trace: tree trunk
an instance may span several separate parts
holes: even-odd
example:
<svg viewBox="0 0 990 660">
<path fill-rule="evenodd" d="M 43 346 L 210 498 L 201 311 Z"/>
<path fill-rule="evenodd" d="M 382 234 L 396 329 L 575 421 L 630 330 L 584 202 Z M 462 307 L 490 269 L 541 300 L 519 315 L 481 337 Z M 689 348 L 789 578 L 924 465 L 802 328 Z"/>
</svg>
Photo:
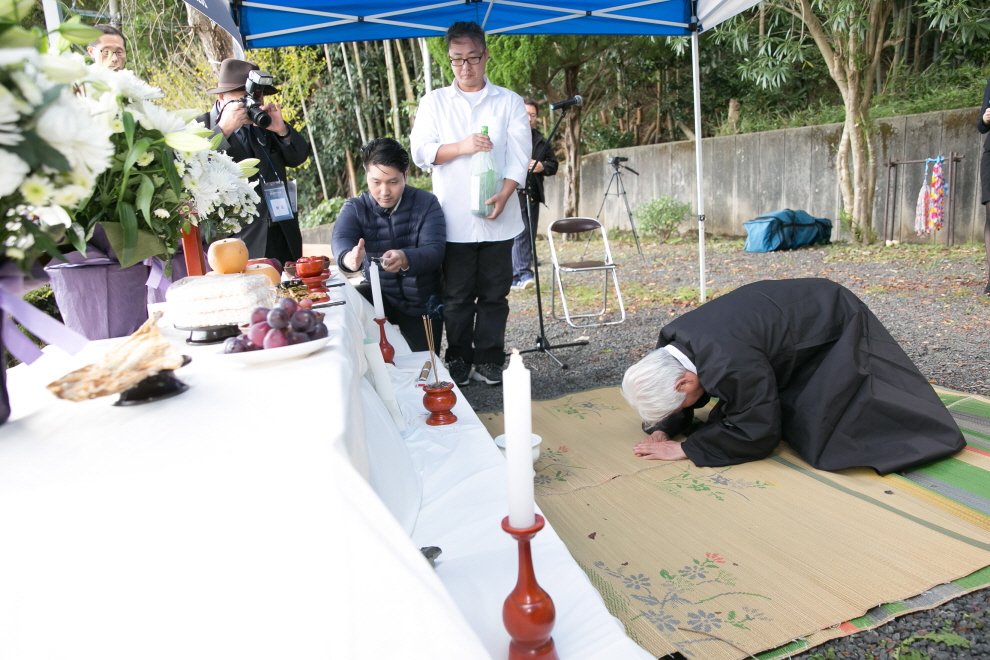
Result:
<svg viewBox="0 0 990 660">
<path fill-rule="evenodd" d="M 346 49 L 342 42 L 340 46 L 344 64 L 348 84 L 350 89 L 360 136 L 363 144 L 368 142 L 368 138 L 361 109 L 363 105 L 358 101 L 358 97 L 351 74 Z M 328 68 L 330 63 L 328 58 Z"/>
<path fill-rule="evenodd" d="M 297 89 L 300 96 L 304 119 L 311 146 L 312 151 L 322 189 L 324 199 L 328 199 L 328 195 L 327 188 L 319 156 L 319 152 L 318 145 L 314 136 L 308 114 L 308 110 L 305 97 L 302 92 L 302 88 L 297 85 Z"/>
<path fill-rule="evenodd" d="M 581 106 L 572 106 L 566 118 L 564 135 L 565 139 L 566 160 L 564 170 L 564 185 L 565 189 L 564 210 L 565 217 L 572 217 L 578 215 L 580 195 L 581 155 Z M 564 98 L 570 98 L 578 93 L 578 86 L 579 66 L 569 66 L 564 71 Z"/>
<path fill-rule="evenodd" d="M 413 104 L 416 100 L 414 95 L 409 71 L 403 49 L 402 44 L 400 40 L 396 40 L 395 45 L 398 52 L 400 68 L 400 72 L 403 80 L 404 89 L 406 102 Z"/>
<path fill-rule="evenodd" d="M 233 39 L 227 32 L 214 23 L 206 16 L 191 6 L 187 4 L 186 7 L 189 24 L 195 34 L 199 36 L 203 52 L 215 77 L 218 73 L 220 64 L 223 60 L 234 56 Z"/>
<path fill-rule="evenodd" d="M 427 46 L 425 38 L 419 38 L 423 59 L 424 85 L 424 90 L 427 95 L 432 91 L 433 83 L 432 58 Z"/>
<path fill-rule="evenodd" d="M 345 152 L 348 178 L 350 195 L 352 197 L 358 197 L 359 195 L 354 165 L 350 149 L 346 147 Z"/>
<path fill-rule="evenodd" d="M 392 54 L 392 40 L 384 40 L 384 56 L 386 65 L 387 81 L 393 129 L 393 137 L 399 139 L 401 135 L 401 126 L 395 77 L 394 64 Z"/>
</svg>

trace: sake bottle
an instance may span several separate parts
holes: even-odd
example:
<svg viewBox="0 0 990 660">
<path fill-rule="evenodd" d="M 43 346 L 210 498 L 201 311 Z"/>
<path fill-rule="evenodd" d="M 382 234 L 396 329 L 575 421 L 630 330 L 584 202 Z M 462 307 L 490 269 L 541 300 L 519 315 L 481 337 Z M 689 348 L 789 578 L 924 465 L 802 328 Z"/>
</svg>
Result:
<svg viewBox="0 0 990 660">
<path fill-rule="evenodd" d="M 494 209 L 494 204 L 486 204 L 485 202 L 496 194 L 501 189 L 501 181 L 494 156 L 491 151 L 480 151 L 472 155 L 470 166 L 471 176 L 471 212 L 476 215 L 484 217 L 490 215 Z M 481 133 L 488 136 L 488 126 L 482 126 Z"/>
</svg>

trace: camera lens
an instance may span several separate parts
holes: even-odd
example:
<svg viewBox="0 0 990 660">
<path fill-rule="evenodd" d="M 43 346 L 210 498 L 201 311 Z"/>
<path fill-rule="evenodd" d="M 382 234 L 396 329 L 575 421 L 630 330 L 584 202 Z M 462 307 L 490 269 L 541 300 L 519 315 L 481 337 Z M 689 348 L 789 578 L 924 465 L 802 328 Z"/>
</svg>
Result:
<svg viewBox="0 0 990 660">
<path fill-rule="evenodd" d="M 256 106 L 247 108 L 248 115 L 252 122 L 262 128 L 268 128 L 272 122 L 271 117 L 266 113 Z"/>
</svg>

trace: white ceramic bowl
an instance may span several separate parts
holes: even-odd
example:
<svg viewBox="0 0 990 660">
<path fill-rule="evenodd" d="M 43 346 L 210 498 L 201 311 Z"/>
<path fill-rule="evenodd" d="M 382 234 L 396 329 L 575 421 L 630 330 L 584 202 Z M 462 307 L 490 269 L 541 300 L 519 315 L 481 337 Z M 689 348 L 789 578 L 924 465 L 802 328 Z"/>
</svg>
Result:
<svg viewBox="0 0 990 660">
<path fill-rule="evenodd" d="M 534 433 L 531 435 L 532 457 L 534 464 L 539 458 L 541 449 L 542 437 Z M 499 448 L 503 455 L 505 454 L 505 434 L 500 434 L 494 438 L 494 442 Z"/>
</svg>

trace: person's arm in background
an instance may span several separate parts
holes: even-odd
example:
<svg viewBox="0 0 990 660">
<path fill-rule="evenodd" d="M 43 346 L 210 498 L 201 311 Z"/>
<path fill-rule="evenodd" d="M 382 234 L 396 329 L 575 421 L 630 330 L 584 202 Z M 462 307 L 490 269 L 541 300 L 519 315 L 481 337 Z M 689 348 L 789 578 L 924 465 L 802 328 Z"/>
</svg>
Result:
<svg viewBox="0 0 990 660">
<path fill-rule="evenodd" d="M 336 262 L 341 269 L 346 272 L 356 272 L 363 269 L 365 258 L 363 232 L 358 216 L 355 200 L 350 198 L 344 204 L 334 224 L 331 242 L 331 248 Z"/>
<path fill-rule="evenodd" d="M 555 154 L 552 144 L 548 144 L 546 148 L 545 154 L 541 162 L 542 166 L 542 170 L 541 174 L 544 176 L 553 176 L 557 173 L 559 164 Z"/>
<path fill-rule="evenodd" d="M 985 90 L 980 112 L 977 121 L 977 128 L 980 133 L 985 133 L 990 132 L 990 80 L 988 80 L 986 89 Z"/>
</svg>

